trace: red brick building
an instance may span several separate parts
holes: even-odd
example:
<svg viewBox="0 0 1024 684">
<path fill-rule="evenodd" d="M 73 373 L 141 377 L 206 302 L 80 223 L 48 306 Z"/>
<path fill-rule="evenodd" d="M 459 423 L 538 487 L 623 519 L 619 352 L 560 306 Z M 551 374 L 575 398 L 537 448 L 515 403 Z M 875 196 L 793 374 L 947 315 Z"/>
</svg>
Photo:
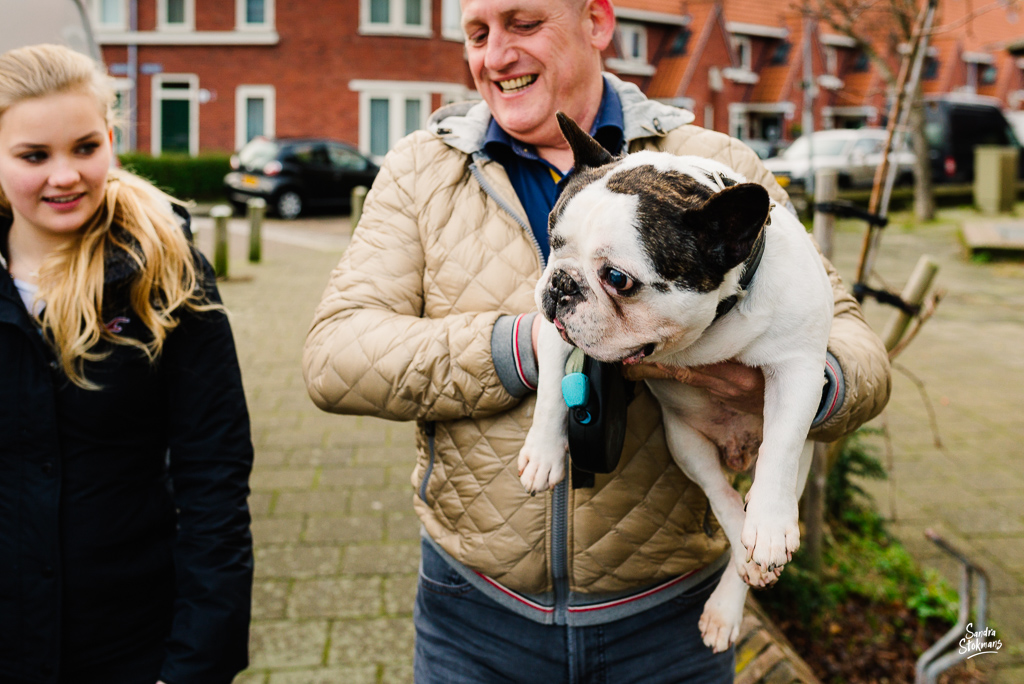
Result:
<svg viewBox="0 0 1024 684">
<path fill-rule="evenodd" d="M 757 0 L 619 0 L 614 3 L 621 24 L 625 13 L 652 10 L 665 14 L 677 13 L 683 20 L 670 32 L 658 19 L 640 20 L 629 31 L 648 35 L 631 41 L 647 45 L 647 71 L 634 80 L 652 97 L 683 106 L 695 113 L 696 123 L 743 138 L 793 139 L 803 127 L 804 96 L 809 95 L 815 129 L 880 125 L 891 101 L 886 79 L 855 40 L 802 16 L 798 5 Z M 976 7 L 961 0 L 941 0 L 921 81 L 925 93 L 970 93 L 998 98 L 1007 109 L 1024 109 L 1024 46 L 1021 42 L 1024 21 L 1013 4 Z M 858 20 L 868 28 L 861 33 L 878 38 L 871 46 L 886 60 L 892 73 L 897 73 L 905 45 L 890 46 L 885 37 L 894 31 L 885 5 Z M 618 62 L 606 58 L 606 67 L 615 72 Z M 614 57 L 623 56 L 616 44 Z"/>
<path fill-rule="evenodd" d="M 346 140 L 376 154 L 383 154 L 398 138 L 422 126 L 430 112 L 446 101 L 464 99 L 471 92 L 458 23 L 457 0 L 91 0 L 94 24 L 107 68 L 118 80 L 121 97 L 131 117 L 121 136 L 121 148 L 159 153 L 165 151 L 235 150 L 255 134 L 286 136 L 317 135 Z"/>
<path fill-rule="evenodd" d="M 325 136 L 348 141 L 380 157 L 403 135 L 423 126 L 429 113 L 443 103 L 475 96 L 464 58 L 457 0 L 88 0 L 107 67 L 115 77 L 129 117 L 119 136 L 120 149 L 153 152 L 233 151 L 254 135 Z M 879 123 L 887 108 L 886 82 L 852 40 L 804 19 L 793 5 L 759 0 L 613 0 L 619 31 L 604 55 L 607 69 L 637 84 L 651 96 L 692 110 L 698 124 L 745 138 L 790 139 L 800 132 L 806 60 L 810 56 L 815 129 Z M 971 18 L 963 0 L 942 0 L 923 84 L 926 92 L 967 91 L 992 95 L 1014 110 L 1024 106 L 1024 61 L 1008 49 L 1021 33 L 1008 5 Z M 894 70 L 900 55 L 891 53 Z"/>
</svg>

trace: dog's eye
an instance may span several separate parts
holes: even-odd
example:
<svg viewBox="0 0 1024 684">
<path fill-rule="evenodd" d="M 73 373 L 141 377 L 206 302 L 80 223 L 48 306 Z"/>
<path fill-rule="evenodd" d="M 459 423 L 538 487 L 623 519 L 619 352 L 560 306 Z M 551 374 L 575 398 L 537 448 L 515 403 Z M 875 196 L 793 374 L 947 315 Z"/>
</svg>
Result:
<svg viewBox="0 0 1024 684">
<path fill-rule="evenodd" d="M 619 292 L 625 294 L 632 290 L 635 284 L 632 278 L 626 274 L 614 268 L 610 268 L 605 271 L 604 276 L 605 281 L 613 288 Z"/>
</svg>

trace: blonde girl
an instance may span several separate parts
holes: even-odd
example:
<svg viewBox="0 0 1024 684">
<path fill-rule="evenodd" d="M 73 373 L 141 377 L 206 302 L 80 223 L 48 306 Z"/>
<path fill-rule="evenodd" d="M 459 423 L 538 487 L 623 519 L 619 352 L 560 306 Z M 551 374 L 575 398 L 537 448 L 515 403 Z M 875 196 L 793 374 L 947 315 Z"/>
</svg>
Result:
<svg viewBox="0 0 1024 684">
<path fill-rule="evenodd" d="M 191 245 L 188 212 L 177 202 L 137 176 L 112 167 L 113 91 L 106 76 L 91 59 L 61 46 L 38 45 L 0 54 L 0 559 L 0 681 L 129 684 L 228 682 L 246 665 L 252 557 L 247 498 L 252 455 L 248 418 L 233 340 L 209 266 Z"/>
<path fill-rule="evenodd" d="M 170 207 L 174 200 L 140 178 L 122 170 L 109 168 L 114 91 L 106 78 L 89 58 L 59 46 L 41 45 L 7 53 L 0 77 L 0 116 L 17 103 L 59 94 L 74 100 L 93 100 L 105 126 L 98 133 L 108 140 L 80 141 L 91 149 L 94 169 L 105 174 L 88 188 L 80 207 L 50 207 L 63 214 L 56 221 L 74 228 L 48 243 L 61 248 L 53 250 L 43 264 L 28 256 L 25 277 L 28 282 L 38 281 L 38 298 L 47 304 L 39 320 L 54 344 L 63 369 L 72 381 L 84 387 L 96 387 L 80 372 L 83 361 L 95 357 L 94 347 L 101 338 L 114 343 L 140 346 L 151 359 L 158 356 L 167 333 L 176 325 L 174 313 L 179 307 L 196 308 L 197 275 L 189 243 Z M 117 249 L 140 268 L 131 288 L 132 303 L 152 338 L 146 343 L 115 335 L 104 328 L 97 314 L 103 295 L 104 255 Z M 12 216 L 18 209 L 12 206 L 12 201 L 0 186 L 0 215 Z M 12 258 L 15 273 L 20 264 Z"/>
</svg>

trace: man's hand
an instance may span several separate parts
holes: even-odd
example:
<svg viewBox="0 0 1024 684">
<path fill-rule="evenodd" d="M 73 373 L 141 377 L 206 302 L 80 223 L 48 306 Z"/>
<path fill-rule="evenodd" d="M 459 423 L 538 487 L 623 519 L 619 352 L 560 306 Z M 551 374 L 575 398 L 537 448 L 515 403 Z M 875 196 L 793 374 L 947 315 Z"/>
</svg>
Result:
<svg viewBox="0 0 1024 684">
<path fill-rule="evenodd" d="M 725 406 L 741 412 L 753 414 L 763 414 L 764 402 L 764 375 L 759 368 L 752 367 L 733 361 L 726 361 L 710 365 L 688 368 L 672 367 L 657 363 L 644 363 L 623 366 L 623 374 L 630 380 L 638 381 L 650 378 L 657 379 L 674 379 L 680 382 L 705 389 Z"/>
</svg>

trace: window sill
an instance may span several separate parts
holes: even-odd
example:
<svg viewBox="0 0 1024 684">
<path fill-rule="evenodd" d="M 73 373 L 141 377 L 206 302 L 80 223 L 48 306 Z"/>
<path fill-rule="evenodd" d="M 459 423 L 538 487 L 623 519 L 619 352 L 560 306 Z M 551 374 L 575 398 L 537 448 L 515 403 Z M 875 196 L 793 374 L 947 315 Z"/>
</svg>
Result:
<svg viewBox="0 0 1024 684">
<path fill-rule="evenodd" d="M 393 36 L 404 37 L 431 38 L 433 34 L 429 27 L 419 26 L 392 25 L 370 24 L 364 24 L 359 27 L 359 34 L 369 36 Z"/>
<path fill-rule="evenodd" d="M 616 58 L 610 58 L 605 60 L 605 64 L 606 68 L 617 73 L 629 75 L 646 76 L 652 76 L 656 71 L 656 67 L 652 65 L 636 61 L 632 61 Z"/>
<path fill-rule="evenodd" d="M 276 27 L 271 23 L 265 23 L 263 24 L 240 24 L 235 27 L 235 31 L 248 34 L 271 34 L 276 32 Z"/>
<path fill-rule="evenodd" d="M 730 67 L 722 70 L 722 75 L 735 83 L 751 85 L 759 82 L 759 75 L 745 68 L 734 68 Z"/>
<path fill-rule="evenodd" d="M 245 31 L 211 31 L 171 32 L 155 31 L 133 32 L 99 32 L 95 38 L 100 45 L 166 45 L 170 46 L 237 45 L 277 45 L 280 39 L 276 31 L 259 31 L 247 30 Z"/>
</svg>

